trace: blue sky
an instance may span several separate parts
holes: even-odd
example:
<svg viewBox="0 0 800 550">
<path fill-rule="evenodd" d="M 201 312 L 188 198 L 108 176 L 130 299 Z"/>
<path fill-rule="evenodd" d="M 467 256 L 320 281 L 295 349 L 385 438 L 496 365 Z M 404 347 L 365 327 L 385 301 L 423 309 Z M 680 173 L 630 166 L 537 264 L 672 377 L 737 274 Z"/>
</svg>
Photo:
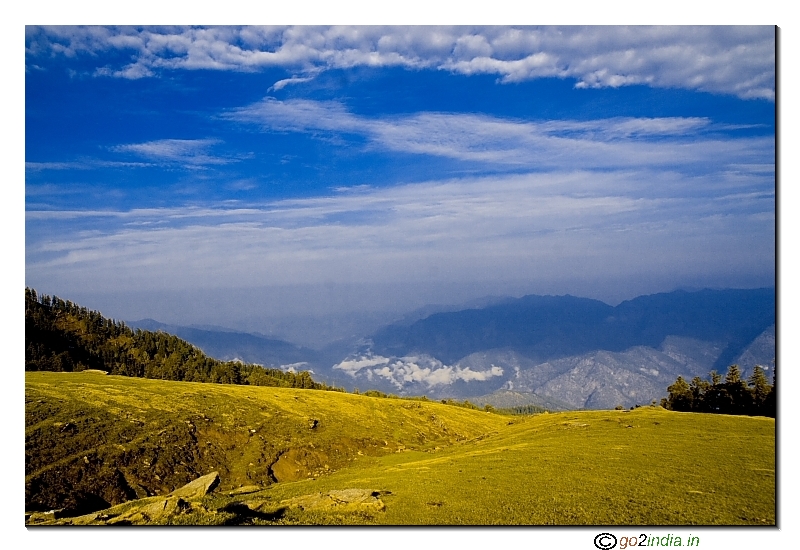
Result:
<svg viewBox="0 0 800 550">
<path fill-rule="evenodd" d="M 109 315 L 130 320 L 146 317 L 177 323 L 210 323 L 254 330 L 281 316 L 407 310 L 429 303 L 459 302 L 488 295 L 572 294 L 616 302 L 642 294 L 688 287 L 772 287 L 775 275 L 775 43 L 773 26 L 755 27 L 449 27 L 106 28 L 102 27 L 26 27 L 25 84 L 25 284 L 99 308 Z"/>
</svg>

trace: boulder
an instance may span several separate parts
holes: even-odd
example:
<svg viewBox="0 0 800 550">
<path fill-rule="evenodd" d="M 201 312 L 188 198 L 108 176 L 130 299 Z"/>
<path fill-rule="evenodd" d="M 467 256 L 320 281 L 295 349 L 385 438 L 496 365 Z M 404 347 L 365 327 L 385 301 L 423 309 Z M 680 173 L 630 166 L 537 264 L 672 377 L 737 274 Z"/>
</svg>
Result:
<svg viewBox="0 0 800 550">
<path fill-rule="evenodd" d="M 170 518 L 181 513 L 187 512 L 190 509 L 191 505 L 180 497 L 172 496 L 165 498 L 159 498 L 157 501 L 148 503 L 132 509 L 126 513 L 106 519 L 106 524 L 111 525 L 117 524 L 126 525 L 141 525 L 165 523 Z M 98 515 L 98 520 L 104 519 L 102 515 Z"/>
<path fill-rule="evenodd" d="M 31 514 L 26 520 L 26 524 L 31 525 L 51 524 L 63 525 L 148 525 L 168 523 L 173 518 L 181 514 L 192 513 L 202 514 L 210 512 L 197 502 L 214 489 L 219 483 L 219 473 L 213 472 L 193 481 L 165 496 L 157 496 L 138 499 L 122 503 L 107 509 L 81 516 L 60 519 L 54 511 L 46 514 L 40 513 Z"/>
<path fill-rule="evenodd" d="M 385 511 L 385 505 L 380 498 L 382 492 L 373 490 L 352 488 L 353 489 L 332 490 L 327 493 L 319 493 L 297 497 L 282 501 L 280 505 L 290 508 L 297 508 L 304 510 L 356 511 Z"/>
<path fill-rule="evenodd" d="M 180 497 L 189 501 L 198 500 L 202 499 L 205 495 L 214 490 L 220 481 L 218 472 L 212 472 L 195 480 L 172 492 L 169 496 Z"/>
</svg>

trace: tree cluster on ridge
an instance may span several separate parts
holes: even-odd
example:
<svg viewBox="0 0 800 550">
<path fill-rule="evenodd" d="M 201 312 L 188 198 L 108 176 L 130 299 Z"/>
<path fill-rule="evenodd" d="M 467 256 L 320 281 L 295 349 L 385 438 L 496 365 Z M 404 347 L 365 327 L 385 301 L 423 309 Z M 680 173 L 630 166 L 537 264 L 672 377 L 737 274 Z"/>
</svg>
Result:
<svg viewBox="0 0 800 550">
<path fill-rule="evenodd" d="M 175 336 L 159 331 L 133 330 L 122 322 L 107 318 L 100 313 L 54 296 L 40 295 L 33 289 L 25 288 L 25 369 L 29 371 L 52 371 L 69 372 L 96 369 L 105 371 L 110 374 L 168 380 L 222 383 L 344 391 L 313 380 L 307 371 L 296 373 L 235 361 L 220 361 L 207 356 L 198 348 Z"/>
<path fill-rule="evenodd" d="M 666 409 L 678 411 L 767 416 L 775 418 L 776 414 L 776 373 L 773 369 L 773 384 L 769 384 L 764 371 L 760 366 L 756 365 L 751 376 L 744 381 L 739 366 L 734 364 L 730 366 L 724 378 L 714 370 L 710 374 L 710 381 L 695 377 L 688 384 L 683 377 L 679 376 L 674 384 L 668 387 L 669 396 L 661 400 L 661 405 Z"/>
</svg>

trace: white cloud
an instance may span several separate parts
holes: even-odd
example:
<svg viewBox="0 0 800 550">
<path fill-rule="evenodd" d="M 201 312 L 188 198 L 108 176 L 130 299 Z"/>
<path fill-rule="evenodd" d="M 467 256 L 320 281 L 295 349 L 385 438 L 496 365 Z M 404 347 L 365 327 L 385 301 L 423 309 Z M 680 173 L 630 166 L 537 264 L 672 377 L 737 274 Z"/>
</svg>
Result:
<svg viewBox="0 0 800 550">
<path fill-rule="evenodd" d="M 276 82 L 268 89 L 268 92 L 277 91 L 281 90 L 288 85 L 304 83 L 313 80 L 314 76 L 304 77 L 300 77 L 294 76 L 287 79 L 283 79 Z"/>
<path fill-rule="evenodd" d="M 427 355 L 391 358 L 369 354 L 347 359 L 332 367 L 341 370 L 354 377 L 360 373 L 372 381 L 376 376 L 385 379 L 399 389 L 411 384 L 424 384 L 430 388 L 436 386 L 449 385 L 459 380 L 468 381 L 484 381 L 494 377 L 503 375 L 503 368 L 492 365 L 490 369 L 483 371 L 475 371 L 468 367 L 463 369 L 457 365 L 453 366 L 444 365 L 441 361 Z"/>
<path fill-rule="evenodd" d="M 390 359 L 380 356 L 367 355 L 369 356 L 350 359 L 347 359 L 334 366 L 333 368 L 345 371 L 349 374 L 354 375 L 363 369 L 389 364 Z"/>
<path fill-rule="evenodd" d="M 206 165 L 213 165 L 228 164 L 234 160 L 211 155 L 209 151 L 213 146 L 223 143 L 219 140 L 213 139 L 162 139 L 142 143 L 118 145 L 110 148 L 112 152 L 123 153 L 129 153 L 161 163 L 175 163 L 190 167 L 198 167 Z"/>
<path fill-rule="evenodd" d="M 434 284 L 482 284 L 492 294 L 521 279 L 571 293 L 575 280 L 669 279 L 683 281 L 743 280 L 758 274 L 768 277 L 774 266 L 774 175 L 760 172 L 725 172 L 693 177 L 667 171 L 630 170 L 524 174 L 369 188 L 322 197 L 278 201 L 262 205 L 170 208 L 123 211 L 27 211 L 26 282 L 37 288 L 150 289 L 195 289 L 277 287 L 281 285 L 376 284 L 417 284 L 417 293 Z"/>
<path fill-rule="evenodd" d="M 243 179 L 231 181 L 225 185 L 226 189 L 234 191 L 246 191 L 258 188 L 260 186 L 255 179 L 250 178 L 246 179 Z"/>
<path fill-rule="evenodd" d="M 431 155 L 518 168 L 554 169 L 573 168 L 610 168 L 643 166 L 702 165 L 707 169 L 711 164 L 768 162 L 774 156 L 774 139 L 770 137 L 732 138 L 718 134 L 719 130 L 707 118 L 689 117 L 637 118 L 623 117 L 583 121 L 567 120 L 533 122 L 470 114 L 428 113 L 382 118 L 372 118 L 351 114 L 341 103 L 304 100 L 282 101 L 269 97 L 254 104 L 226 112 L 221 117 L 234 121 L 259 125 L 266 131 L 352 134 L 367 137 L 373 146 L 400 152 Z"/>
<path fill-rule="evenodd" d="M 302 370 L 308 370 L 309 362 L 297 362 L 295 363 L 287 364 L 278 366 L 280 369 L 289 372 L 294 373 L 298 372 Z M 308 371 L 313 374 L 313 370 Z"/>
<path fill-rule="evenodd" d="M 291 131 L 324 130 L 329 131 L 363 133 L 368 131 L 370 124 L 370 120 L 350 114 L 342 104 L 333 101 L 323 102 L 302 99 L 285 101 L 280 101 L 270 96 L 259 102 L 245 107 L 232 110 L 221 115 L 225 119 L 236 121 L 261 124 L 267 129 L 281 131 Z"/>
<path fill-rule="evenodd" d="M 98 66 L 96 74 L 126 78 L 141 78 L 155 75 L 162 69 L 256 70 L 263 67 L 282 67 L 302 73 L 274 84 L 274 90 L 331 68 L 400 66 L 412 69 L 442 69 L 461 74 L 495 74 L 504 82 L 516 82 L 544 77 L 575 78 L 578 87 L 615 87 L 634 84 L 671 88 L 683 88 L 774 100 L 775 58 L 774 26 L 716 26 L 620 27 L 606 26 L 586 27 L 339 27 L 268 27 L 166 28 L 46 27 L 26 29 L 26 53 L 29 58 L 55 54 L 71 58 L 83 53 L 98 55 L 114 49 L 133 53 L 135 61 L 122 67 Z"/>
<path fill-rule="evenodd" d="M 474 371 L 468 367 L 463 369 L 459 369 L 459 378 L 466 381 L 476 380 L 479 381 L 484 381 L 490 379 L 491 377 L 502 376 L 504 372 L 502 368 L 498 366 L 492 365 L 489 370 L 481 371 Z"/>
<path fill-rule="evenodd" d="M 111 161 L 96 159 L 83 159 L 76 161 L 54 162 L 25 162 L 26 171 L 33 171 L 35 172 L 47 170 L 89 170 L 99 168 L 140 168 L 153 166 L 153 163 L 135 162 Z"/>
<path fill-rule="evenodd" d="M 93 167 L 85 162 L 68 161 L 66 162 L 26 162 L 25 165 L 26 171 L 58 170 L 90 169 Z"/>
</svg>

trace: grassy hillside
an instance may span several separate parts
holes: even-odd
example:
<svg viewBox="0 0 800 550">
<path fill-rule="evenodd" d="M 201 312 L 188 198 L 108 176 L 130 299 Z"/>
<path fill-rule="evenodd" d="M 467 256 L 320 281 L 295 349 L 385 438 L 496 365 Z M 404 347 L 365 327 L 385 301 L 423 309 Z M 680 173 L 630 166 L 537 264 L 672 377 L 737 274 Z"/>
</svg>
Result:
<svg viewBox="0 0 800 550">
<path fill-rule="evenodd" d="M 630 411 L 600 411 L 557 413 L 524 418 L 504 416 L 432 403 L 293 389 L 167 382 L 83 373 L 30 373 L 26 373 L 26 508 L 30 511 L 67 507 L 75 515 L 138 497 L 164 495 L 201 475 L 218 470 L 221 485 L 198 506 L 166 521 L 171 523 L 518 524 L 616 524 L 623 525 L 744 524 L 775 525 L 774 423 L 773 419 L 670 412 L 649 407 Z M 356 489 L 367 490 L 364 504 L 324 508 L 310 502 L 334 502 Z"/>
<path fill-rule="evenodd" d="M 389 454 L 403 449 L 429 450 L 474 438 L 502 428 L 506 421 L 503 417 L 456 407 L 405 400 L 379 399 L 336 392 L 147 380 L 87 372 L 75 373 L 27 372 L 26 377 L 26 506 L 30 511 L 66 507 L 84 512 L 105 502 L 112 505 L 139 496 L 164 494 L 213 469 L 221 473 L 222 489 L 312 477 L 344 467 L 364 456 Z"/>
<path fill-rule="evenodd" d="M 775 524 L 775 500 L 773 440 L 774 426 L 772 420 L 673 413 L 649 408 L 627 413 L 606 411 L 542 415 L 511 426 L 491 437 L 457 446 L 429 456 L 419 453 L 374 459 L 357 470 L 343 471 L 321 481 L 279 485 L 266 493 L 276 502 L 306 493 L 346 487 L 363 487 L 392 492 L 385 498 L 386 511 L 369 520 L 384 524 L 509 524 L 602 525 Z"/>
</svg>

